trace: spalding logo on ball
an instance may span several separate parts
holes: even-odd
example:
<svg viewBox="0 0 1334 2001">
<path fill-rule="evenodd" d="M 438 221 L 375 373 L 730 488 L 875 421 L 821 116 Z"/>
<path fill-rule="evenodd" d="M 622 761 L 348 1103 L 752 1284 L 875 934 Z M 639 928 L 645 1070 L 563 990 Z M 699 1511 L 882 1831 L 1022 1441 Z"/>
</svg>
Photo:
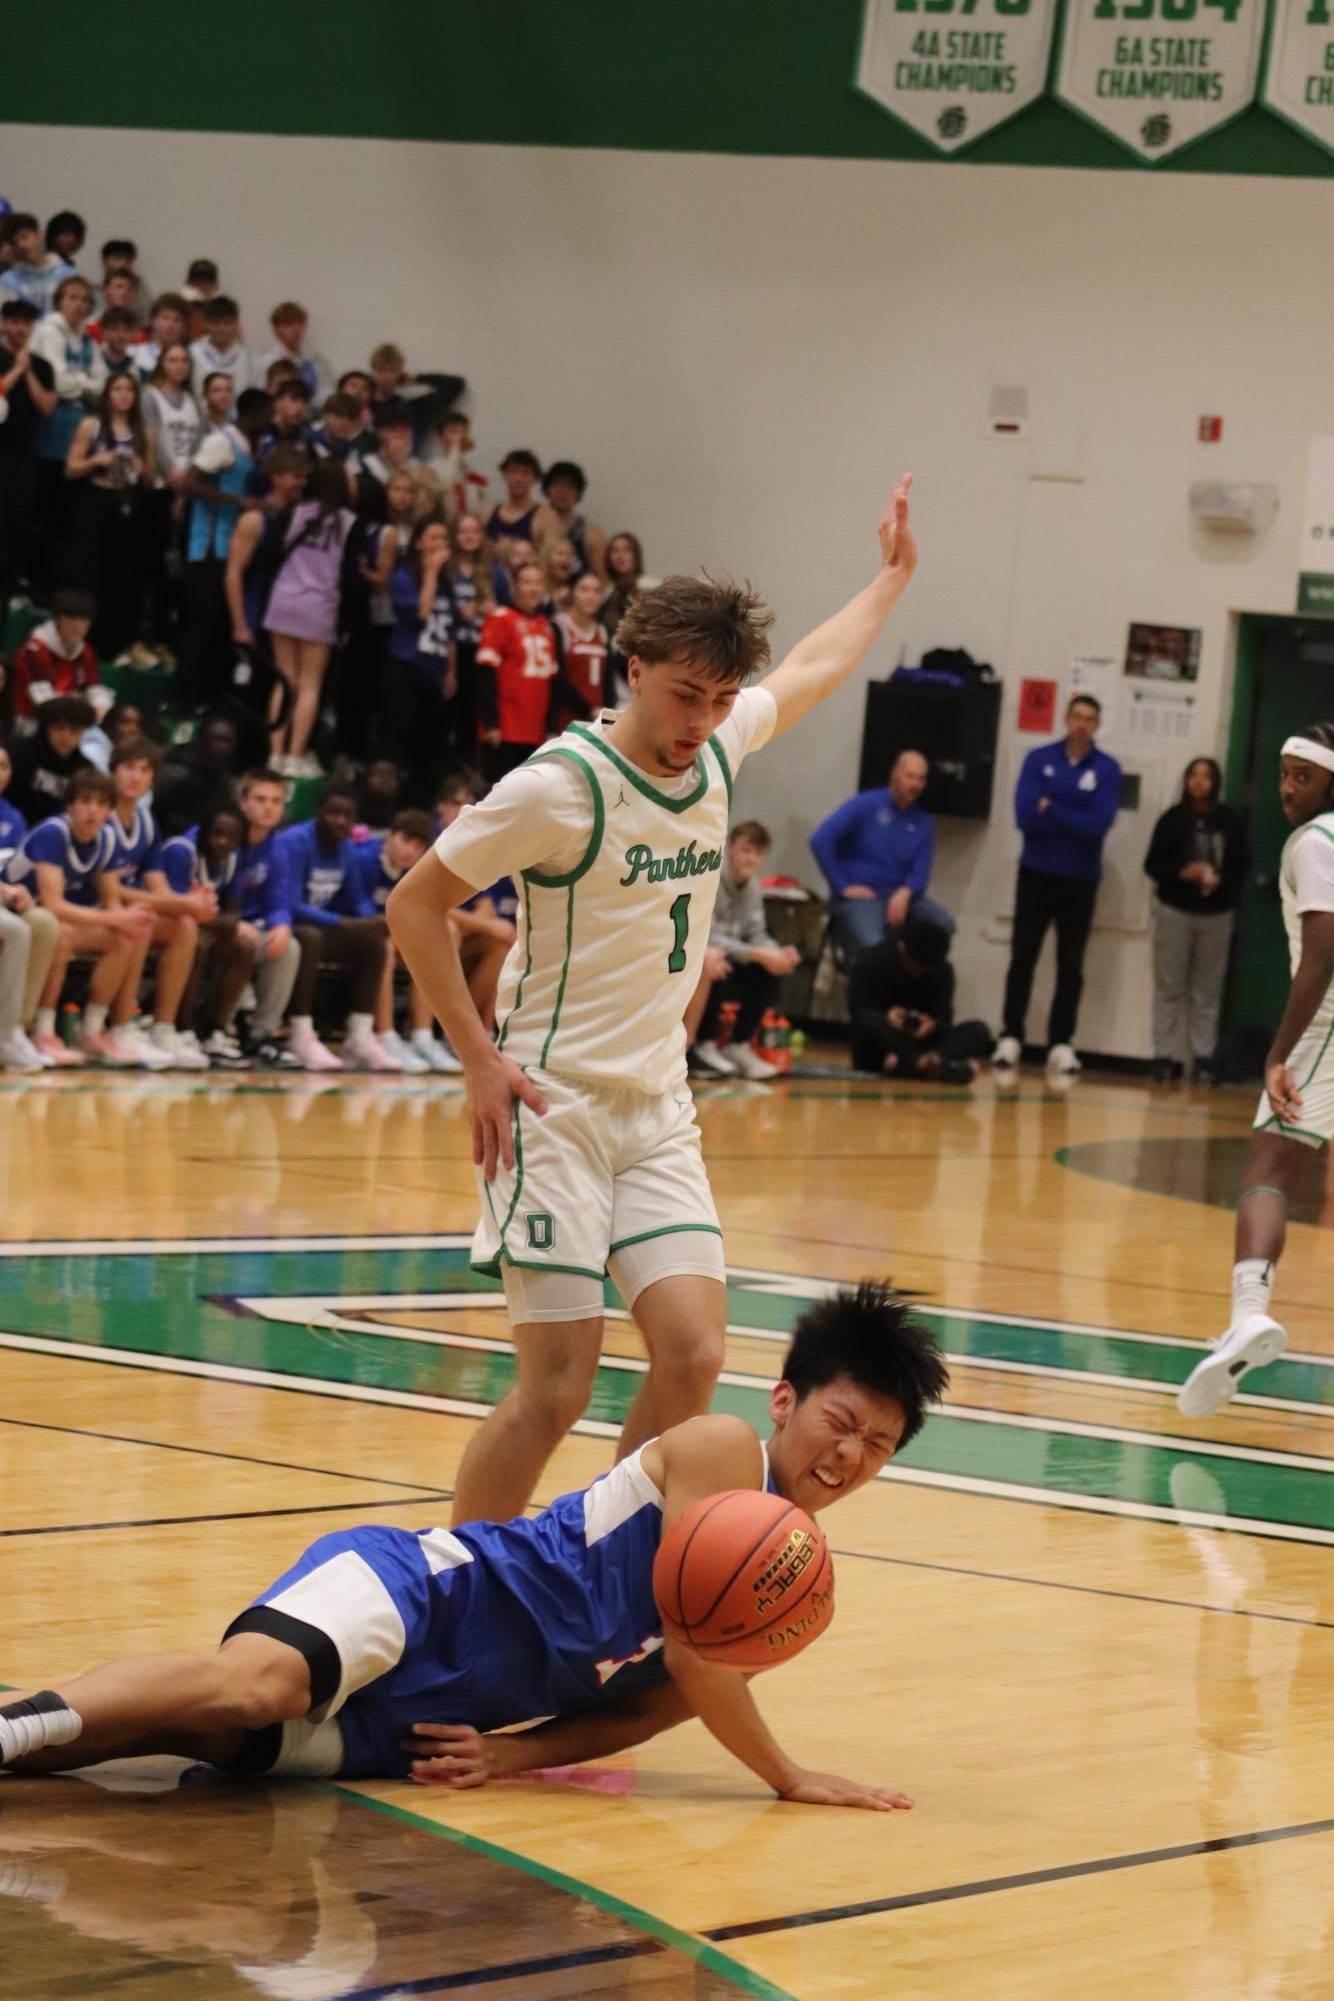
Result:
<svg viewBox="0 0 1334 2001">
<path fill-rule="evenodd" d="M 781 1497 L 764 1491 L 737 1490 L 706 1497 L 686 1511 L 663 1537 L 654 1563 L 653 1584 L 665 1635 L 710 1661 L 740 1668 L 763 1668 L 796 1656 L 831 1622 L 834 1606 L 833 1562 L 823 1534 L 810 1515 Z"/>
</svg>

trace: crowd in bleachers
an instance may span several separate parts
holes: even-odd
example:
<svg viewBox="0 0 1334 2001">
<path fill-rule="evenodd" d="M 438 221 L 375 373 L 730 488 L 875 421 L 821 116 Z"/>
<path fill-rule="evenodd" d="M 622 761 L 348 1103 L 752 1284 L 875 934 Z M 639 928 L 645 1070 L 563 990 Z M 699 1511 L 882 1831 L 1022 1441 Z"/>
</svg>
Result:
<svg viewBox="0 0 1334 2001">
<path fill-rule="evenodd" d="M 79 216 L 0 216 L 0 1067 L 33 1069 L 87 1062 L 159 1068 L 257 1063 L 426 1071 L 455 1061 L 396 967 L 382 911 L 389 887 L 454 813 L 566 724 L 617 700 L 623 689 L 613 635 L 645 574 L 638 537 L 606 531 L 584 511 L 586 476 L 577 462 L 508 449 L 495 487 L 476 451 L 464 377 L 414 368 L 390 341 L 337 376 L 311 341 L 307 311 L 290 299 L 272 307 L 262 342 L 209 259 L 193 261 L 178 291 L 151 292 L 132 240 L 112 239 L 91 259 Z M 484 1016 L 514 927 L 505 883 L 457 914 L 458 942 Z M 350 1000 L 337 1057 L 316 1027 Z"/>
</svg>

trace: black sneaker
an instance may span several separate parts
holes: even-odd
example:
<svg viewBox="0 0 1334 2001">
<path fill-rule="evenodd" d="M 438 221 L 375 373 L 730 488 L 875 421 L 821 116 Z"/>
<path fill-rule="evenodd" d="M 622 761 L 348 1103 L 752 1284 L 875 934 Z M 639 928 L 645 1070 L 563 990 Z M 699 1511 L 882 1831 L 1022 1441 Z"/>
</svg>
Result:
<svg viewBox="0 0 1334 2001">
<path fill-rule="evenodd" d="M 1216 1059 L 1197 1059 L 1192 1066 L 1192 1082 L 1197 1085 L 1212 1087 L 1220 1083 L 1220 1067 Z"/>
<path fill-rule="evenodd" d="M 251 1044 L 249 1053 L 255 1064 L 262 1069 L 275 1069 L 298 1070 L 303 1067 L 285 1042 L 276 1037 L 264 1037 Z"/>
<path fill-rule="evenodd" d="M 216 1029 L 201 1045 L 203 1053 L 208 1057 L 211 1066 L 224 1069 L 243 1070 L 251 1068 L 250 1059 L 235 1035 L 222 1029 Z"/>
</svg>

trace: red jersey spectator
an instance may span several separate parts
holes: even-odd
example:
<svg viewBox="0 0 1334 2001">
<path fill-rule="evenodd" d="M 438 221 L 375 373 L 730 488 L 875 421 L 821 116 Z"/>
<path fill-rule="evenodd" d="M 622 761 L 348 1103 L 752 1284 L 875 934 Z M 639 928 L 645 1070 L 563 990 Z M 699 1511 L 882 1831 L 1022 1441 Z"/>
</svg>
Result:
<svg viewBox="0 0 1334 2001">
<path fill-rule="evenodd" d="M 552 621 L 539 613 L 545 587 L 543 573 L 537 562 L 520 565 L 513 578 L 514 605 L 493 610 L 483 625 L 477 656 L 477 695 L 487 776 L 493 782 L 525 760 L 554 728 L 559 703 L 566 702 L 580 718 L 589 714 L 589 703 L 562 671 L 560 638 Z"/>
<path fill-rule="evenodd" d="M 96 604 L 89 591 L 67 589 L 56 592 L 53 599 L 53 618 L 36 628 L 21 646 L 13 661 L 13 691 L 15 716 L 20 719 L 31 719 L 43 703 L 58 695 L 76 695 L 101 682 L 97 657 L 88 641 L 89 628 L 96 613 Z"/>
<path fill-rule="evenodd" d="M 597 614 L 604 588 L 602 581 L 593 570 L 585 570 L 574 583 L 570 609 L 557 613 L 555 621 L 562 643 L 564 671 L 594 713 L 607 704 L 607 664 L 609 637 Z M 569 719 L 563 714 L 563 724 Z"/>
</svg>

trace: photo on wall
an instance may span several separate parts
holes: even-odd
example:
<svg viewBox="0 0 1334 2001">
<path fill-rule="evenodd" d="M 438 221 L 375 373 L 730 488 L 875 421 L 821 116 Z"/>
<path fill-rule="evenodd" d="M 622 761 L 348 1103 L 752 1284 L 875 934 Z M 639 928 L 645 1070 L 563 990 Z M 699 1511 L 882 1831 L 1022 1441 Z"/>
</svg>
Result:
<svg viewBox="0 0 1334 2001">
<path fill-rule="evenodd" d="M 1163 682 L 1194 682 L 1198 679 L 1202 634 L 1200 629 L 1133 623 L 1129 626 L 1124 668 L 1126 677 Z"/>
</svg>

